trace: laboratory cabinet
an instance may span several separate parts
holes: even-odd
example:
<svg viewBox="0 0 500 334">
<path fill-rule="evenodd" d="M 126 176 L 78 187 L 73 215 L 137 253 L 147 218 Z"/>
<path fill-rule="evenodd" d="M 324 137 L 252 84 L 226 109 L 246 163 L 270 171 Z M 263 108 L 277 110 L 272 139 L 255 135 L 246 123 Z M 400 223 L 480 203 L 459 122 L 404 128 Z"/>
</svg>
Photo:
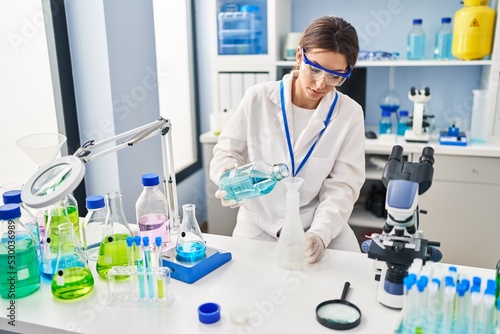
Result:
<svg viewBox="0 0 500 334">
<path fill-rule="evenodd" d="M 432 186 L 427 192 L 420 197 L 420 207 L 428 213 L 421 218 L 421 227 L 427 239 L 441 242 L 440 250 L 443 254 L 442 262 L 489 268 L 494 268 L 500 258 L 500 207 L 499 203 L 500 193 L 500 157 L 472 157 L 435 154 L 434 175 Z"/>
</svg>

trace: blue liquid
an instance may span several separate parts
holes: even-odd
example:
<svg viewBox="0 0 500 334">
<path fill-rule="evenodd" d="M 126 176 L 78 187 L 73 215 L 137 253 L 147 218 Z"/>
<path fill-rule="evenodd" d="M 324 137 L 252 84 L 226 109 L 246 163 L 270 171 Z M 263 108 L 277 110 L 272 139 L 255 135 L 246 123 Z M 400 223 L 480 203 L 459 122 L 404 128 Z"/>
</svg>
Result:
<svg viewBox="0 0 500 334">
<path fill-rule="evenodd" d="M 413 34 L 409 34 L 408 37 L 407 55 L 407 59 L 412 60 L 421 60 L 425 58 L 425 35 Z"/>
<path fill-rule="evenodd" d="M 189 262 L 196 261 L 203 258 L 205 256 L 206 246 L 203 242 L 197 241 L 187 241 L 179 243 L 176 247 L 177 256 L 183 261 Z"/>
<path fill-rule="evenodd" d="M 392 123 L 390 122 L 381 122 L 379 128 L 379 133 L 382 134 L 391 134 L 392 132 Z"/>
<path fill-rule="evenodd" d="M 223 175 L 220 180 L 219 185 L 220 189 L 227 192 L 226 200 L 235 200 L 239 202 L 252 198 L 270 193 L 278 182 L 276 180 L 263 177 L 249 176 L 243 175 L 229 178 L 229 173 Z"/>
</svg>

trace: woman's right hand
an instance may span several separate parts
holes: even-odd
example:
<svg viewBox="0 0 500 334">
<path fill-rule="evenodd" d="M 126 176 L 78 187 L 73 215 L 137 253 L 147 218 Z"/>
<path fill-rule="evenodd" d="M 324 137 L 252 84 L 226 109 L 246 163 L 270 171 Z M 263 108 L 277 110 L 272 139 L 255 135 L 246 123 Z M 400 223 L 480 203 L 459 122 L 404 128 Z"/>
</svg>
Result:
<svg viewBox="0 0 500 334">
<path fill-rule="evenodd" d="M 234 200 L 227 200 L 223 198 L 227 196 L 227 192 L 219 188 L 215 193 L 215 197 L 221 200 L 221 205 L 225 207 L 236 208 L 242 205 L 241 204 L 241 203 Z M 236 168 L 237 166 L 236 164 L 232 164 L 226 166 L 222 168 L 221 173 L 220 175 L 229 170 Z"/>
</svg>

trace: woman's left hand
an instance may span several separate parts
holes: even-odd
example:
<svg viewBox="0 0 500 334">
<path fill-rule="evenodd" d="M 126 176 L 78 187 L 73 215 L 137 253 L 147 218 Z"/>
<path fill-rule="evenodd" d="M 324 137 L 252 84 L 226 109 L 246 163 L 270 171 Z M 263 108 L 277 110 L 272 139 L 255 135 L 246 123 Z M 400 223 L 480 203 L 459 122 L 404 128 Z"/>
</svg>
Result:
<svg viewBox="0 0 500 334">
<path fill-rule="evenodd" d="M 321 238 L 316 234 L 311 232 L 308 232 L 305 234 L 306 238 L 307 247 L 306 252 L 309 258 L 308 259 L 309 263 L 314 263 L 320 260 L 321 258 L 324 254 L 325 250 L 325 246 Z"/>
</svg>

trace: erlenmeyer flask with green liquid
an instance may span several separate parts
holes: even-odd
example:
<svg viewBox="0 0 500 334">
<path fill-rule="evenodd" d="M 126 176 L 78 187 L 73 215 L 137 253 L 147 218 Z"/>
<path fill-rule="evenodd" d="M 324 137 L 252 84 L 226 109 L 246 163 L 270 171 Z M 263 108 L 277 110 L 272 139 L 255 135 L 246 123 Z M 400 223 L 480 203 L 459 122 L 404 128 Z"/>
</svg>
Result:
<svg viewBox="0 0 500 334">
<path fill-rule="evenodd" d="M 73 224 L 69 221 L 58 226 L 59 234 L 59 243 L 54 273 L 52 280 L 52 293 L 56 298 L 66 300 L 75 299 L 83 296 L 89 293 L 94 288 L 94 280 L 79 240 L 74 230 Z"/>
<path fill-rule="evenodd" d="M 107 278 L 108 271 L 114 266 L 128 266 L 128 253 L 126 239 L 127 237 L 132 236 L 132 233 L 127 220 L 123 212 L 121 192 L 111 192 L 107 194 L 108 208 L 109 208 L 107 217 L 105 222 L 103 236 L 100 247 L 97 260 L 96 269 L 99 275 L 104 278 Z M 134 252 L 136 255 L 138 252 Z"/>
<path fill-rule="evenodd" d="M 80 240 L 82 240 L 79 217 L 78 204 L 76 199 L 72 194 L 68 194 L 65 198 L 64 201 L 64 205 L 66 208 L 68 216 L 73 225 L 74 230 L 77 236 Z"/>
<path fill-rule="evenodd" d="M 57 255 L 60 240 L 59 227 L 60 225 L 68 222 L 72 224 L 65 206 L 62 200 L 48 207 L 45 214 L 46 219 L 45 234 L 42 246 L 42 261 L 40 265 L 40 270 L 41 276 L 51 280 L 55 269 L 55 262 Z"/>
</svg>

